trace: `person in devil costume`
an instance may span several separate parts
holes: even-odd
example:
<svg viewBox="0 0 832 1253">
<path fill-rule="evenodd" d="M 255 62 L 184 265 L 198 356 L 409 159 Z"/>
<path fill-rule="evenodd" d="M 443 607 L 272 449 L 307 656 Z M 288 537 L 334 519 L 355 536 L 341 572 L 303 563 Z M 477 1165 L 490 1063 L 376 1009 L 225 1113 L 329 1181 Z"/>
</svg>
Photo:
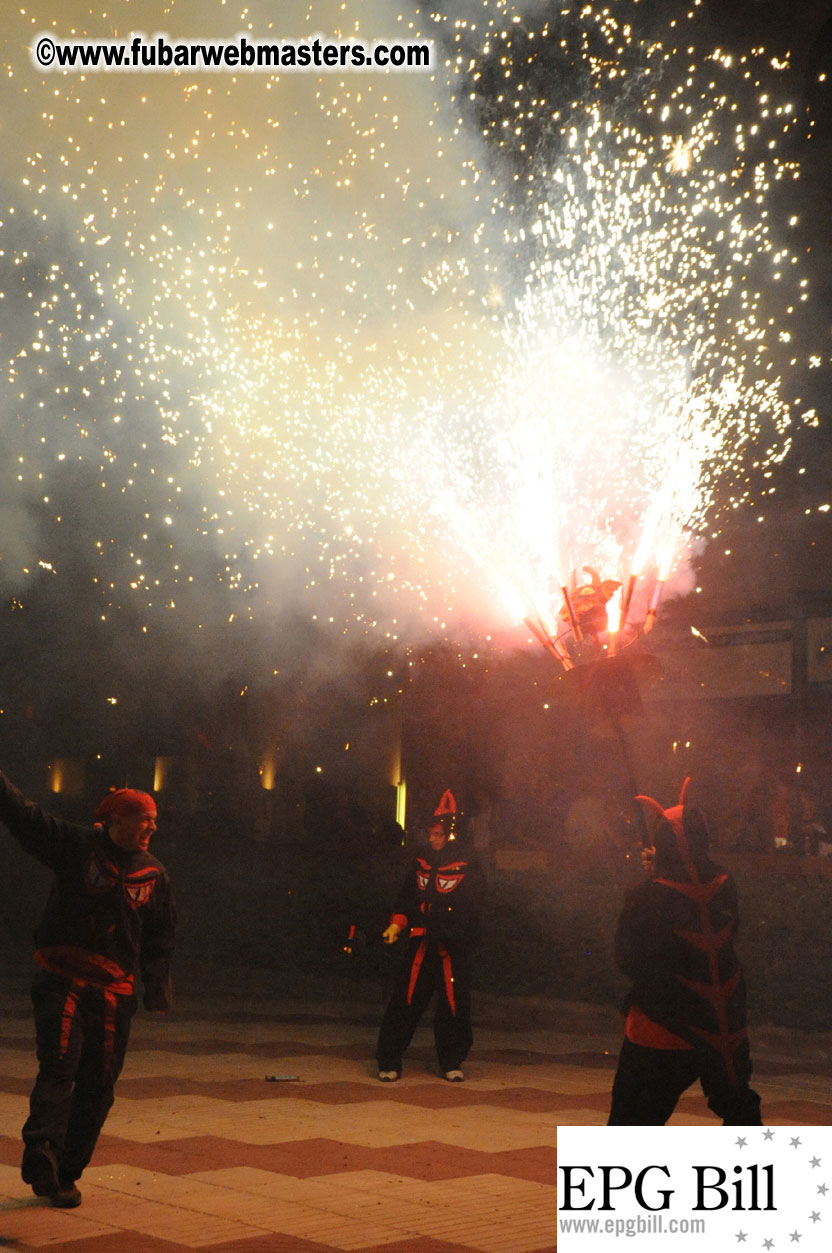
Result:
<svg viewBox="0 0 832 1253">
<path fill-rule="evenodd" d="M 383 938 L 385 943 L 394 944 L 405 930 L 408 934 L 406 958 L 401 967 L 379 1031 L 376 1053 L 379 1080 L 390 1082 L 400 1079 L 403 1057 L 431 997 L 436 994 L 434 1038 L 440 1073 L 450 1083 L 464 1080 L 463 1064 L 473 1043 L 470 998 L 473 953 L 478 935 L 484 876 L 479 861 L 454 838 L 455 804 L 450 812 L 433 816 L 428 833 L 429 848 L 420 853 L 405 879 Z"/>
<path fill-rule="evenodd" d="M 42 920 L 35 934 L 37 968 L 32 989 L 39 1071 L 30 1099 L 30 1113 L 21 1133 L 25 1144 L 20 1174 L 37 1195 L 64 1209 L 82 1202 L 76 1182 L 88 1164 L 114 1098 L 114 1086 L 124 1060 L 131 1021 L 136 1009 L 135 974 L 141 972 L 146 1010 L 164 1012 L 170 1005 L 170 970 L 175 919 L 168 876 L 163 866 L 146 851 L 156 826 L 156 805 L 149 794 L 124 788 L 110 793 L 96 810 L 96 825 L 91 828 L 53 818 L 23 796 L 0 772 L 0 818 L 25 850 L 53 871 L 53 883 Z"/>
<path fill-rule="evenodd" d="M 687 805 L 689 779 L 684 782 L 678 806 L 665 810 L 650 797 L 638 797 L 654 826 L 653 845 L 641 854 L 647 879 L 629 893 L 619 920 L 615 942 L 617 963 L 634 983 L 626 1003 L 625 1034 L 613 1087 L 609 1125 L 665 1125 L 683 1092 L 698 1078 L 710 1108 L 727 1125 L 761 1125 L 760 1097 L 749 1085 L 752 1068 L 746 1026 L 746 989 L 733 942 L 739 923 L 737 892 L 732 877 L 708 857 L 708 831 L 702 813 Z"/>
</svg>

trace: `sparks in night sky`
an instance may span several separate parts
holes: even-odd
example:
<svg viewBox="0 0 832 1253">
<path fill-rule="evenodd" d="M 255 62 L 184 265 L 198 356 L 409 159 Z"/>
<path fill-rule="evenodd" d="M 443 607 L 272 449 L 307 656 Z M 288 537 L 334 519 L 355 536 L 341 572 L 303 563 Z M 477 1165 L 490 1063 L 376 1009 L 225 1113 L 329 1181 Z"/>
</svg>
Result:
<svg viewBox="0 0 832 1253">
<path fill-rule="evenodd" d="M 486 630 L 518 622 L 531 610 L 554 622 L 560 586 L 586 565 L 617 579 L 647 570 L 683 581 L 693 545 L 716 534 L 724 511 L 758 504 L 756 483 L 789 453 L 795 426 L 820 419 L 796 394 L 788 374 L 821 363 L 801 341 L 799 311 L 811 297 L 806 262 L 770 209 L 773 191 L 800 176 L 788 143 L 802 122 L 786 91 L 787 69 L 759 47 L 733 57 L 699 35 L 696 10 L 640 33 L 638 3 L 537 5 L 495 0 L 432 9 L 352 2 L 240 6 L 135 0 L 114 13 L 82 3 L 30 4 L 7 18 L 4 78 L 4 194 L 0 215 L 3 440 L 7 462 L 0 577 L 18 593 L 54 560 L 46 530 L 31 520 L 51 513 L 52 526 L 77 529 L 100 560 L 101 617 L 131 598 L 149 613 L 172 612 L 206 569 L 195 552 L 216 552 L 215 584 L 234 591 L 241 616 L 290 602 L 347 632 L 399 634 L 414 615 L 434 631 L 464 620 Z M 52 30 L 66 40 L 165 30 L 174 38 L 293 37 L 432 39 L 439 55 L 433 74 L 37 74 L 27 48 L 37 31 Z"/>
</svg>

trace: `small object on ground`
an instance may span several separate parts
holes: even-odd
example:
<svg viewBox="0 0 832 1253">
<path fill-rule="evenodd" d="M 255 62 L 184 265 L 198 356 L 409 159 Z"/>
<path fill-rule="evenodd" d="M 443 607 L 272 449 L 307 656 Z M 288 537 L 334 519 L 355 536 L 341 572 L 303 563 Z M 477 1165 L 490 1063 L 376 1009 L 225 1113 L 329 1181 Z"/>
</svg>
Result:
<svg viewBox="0 0 832 1253">
<path fill-rule="evenodd" d="M 399 1078 L 399 1072 L 394 1070 L 380 1070 L 378 1073 L 379 1080 L 383 1082 L 396 1082 Z"/>
<path fill-rule="evenodd" d="M 279 1074 L 265 1075 L 265 1081 L 270 1082 L 282 1082 L 297 1081 L 299 1077 L 298 1075 Z"/>
<path fill-rule="evenodd" d="M 452 1069 L 444 1073 L 445 1080 L 449 1082 L 464 1082 L 464 1072 L 460 1069 Z"/>
</svg>

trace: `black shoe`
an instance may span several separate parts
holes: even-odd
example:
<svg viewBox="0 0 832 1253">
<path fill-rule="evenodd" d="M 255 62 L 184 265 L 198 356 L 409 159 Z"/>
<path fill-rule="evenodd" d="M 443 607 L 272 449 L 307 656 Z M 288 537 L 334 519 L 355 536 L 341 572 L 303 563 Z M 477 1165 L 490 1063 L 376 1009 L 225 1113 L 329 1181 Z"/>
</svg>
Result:
<svg viewBox="0 0 832 1253">
<path fill-rule="evenodd" d="M 59 1182 L 57 1189 L 50 1197 L 53 1206 L 63 1208 L 74 1208 L 81 1204 L 82 1196 L 74 1182 Z"/>
<path fill-rule="evenodd" d="M 39 1144 L 27 1146 L 24 1152 L 21 1168 L 22 1180 L 31 1186 L 36 1196 L 43 1197 L 53 1197 L 59 1190 L 57 1157 L 50 1142 L 45 1141 Z"/>
</svg>

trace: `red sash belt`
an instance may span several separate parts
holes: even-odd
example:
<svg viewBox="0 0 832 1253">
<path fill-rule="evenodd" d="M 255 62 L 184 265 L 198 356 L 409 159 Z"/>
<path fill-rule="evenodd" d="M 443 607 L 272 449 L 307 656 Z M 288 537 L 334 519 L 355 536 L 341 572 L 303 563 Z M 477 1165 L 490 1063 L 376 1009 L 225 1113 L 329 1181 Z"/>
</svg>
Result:
<svg viewBox="0 0 832 1253">
<path fill-rule="evenodd" d="M 424 928 L 411 929 L 411 936 L 422 937 L 413 959 L 410 975 L 407 997 L 407 1003 L 411 1004 L 414 991 L 427 950 L 428 942 Z M 456 1010 L 454 992 L 454 981 L 451 956 L 444 945 L 440 944 L 438 949 L 442 964 L 445 993 L 451 1011 L 455 1016 Z"/>
<path fill-rule="evenodd" d="M 39 949 L 34 954 L 34 959 L 45 971 L 71 980 L 81 986 L 91 986 L 109 990 L 117 995 L 129 995 L 133 993 L 135 980 L 132 974 L 127 975 L 117 963 L 99 954 L 67 945 Z"/>
<path fill-rule="evenodd" d="M 103 1022 L 105 1067 L 109 1071 L 114 1049 L 117 1002 L 119 996 L 132 995 L 134 990 L 134 975 L 126 975 L 116 963 L 100 955 L 70 946 L 56 946 L 36 951 L 35 960 L 44 970 L 70 980 L 70 986 L 64 1003 L 61 1017 L 60 1054 L 61 1060 L 67 1055 L 80 992 L 85 988 L 95 988 L 103 993 L 105 1002 L 104 1018 Z"/>
</svg>

